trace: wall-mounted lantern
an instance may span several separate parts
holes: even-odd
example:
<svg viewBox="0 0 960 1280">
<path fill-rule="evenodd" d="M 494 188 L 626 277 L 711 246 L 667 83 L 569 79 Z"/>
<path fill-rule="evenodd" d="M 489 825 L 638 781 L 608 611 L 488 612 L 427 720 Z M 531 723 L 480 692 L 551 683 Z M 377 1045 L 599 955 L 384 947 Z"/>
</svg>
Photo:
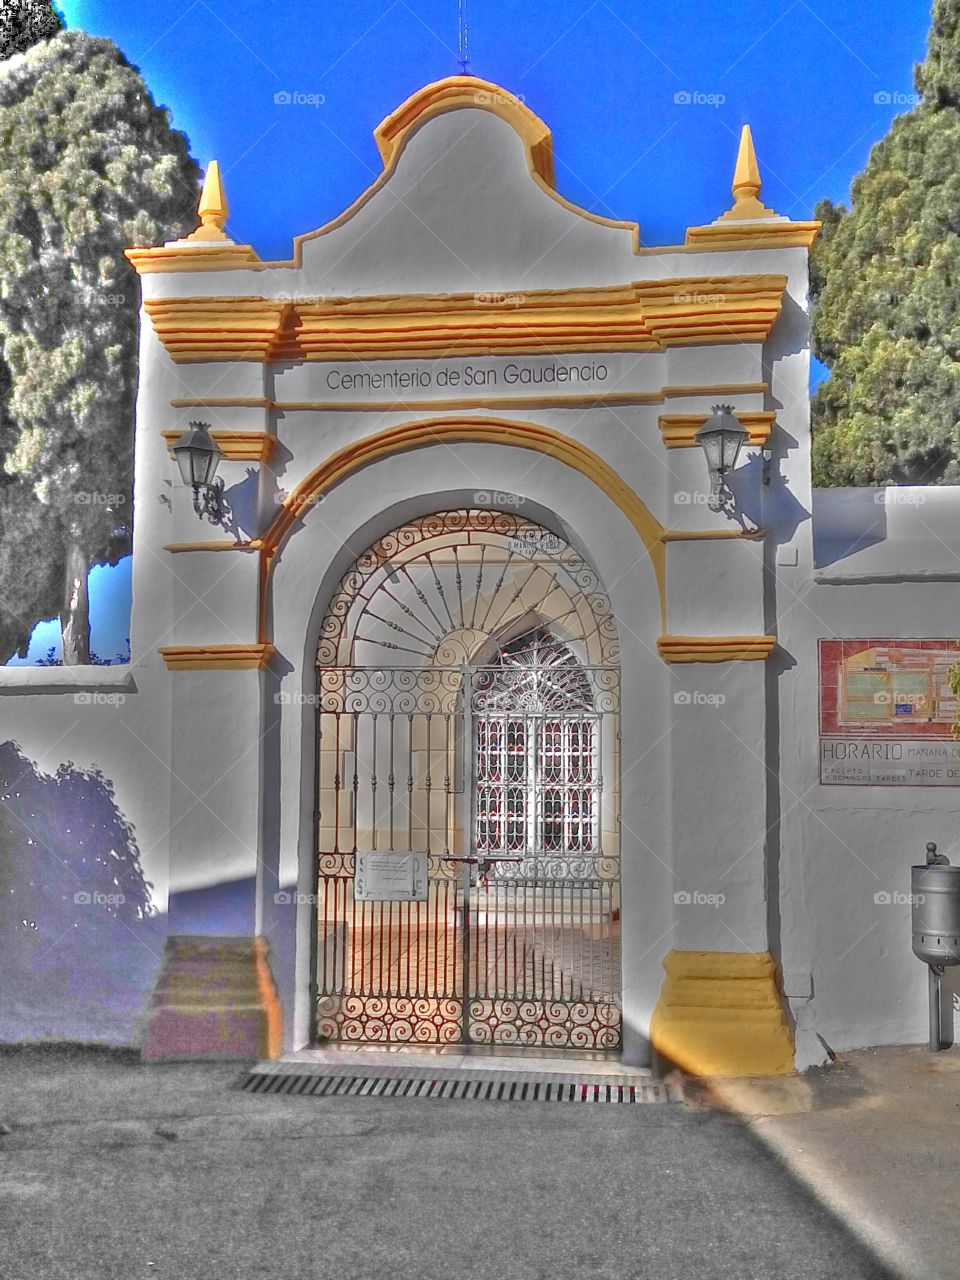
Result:
<svg viewBox="0 0 960 1280">
<path fill-rule="evenodd" d="M 189 485 L 193 489 L 195 511 L 201 518 L 205 515 L 213 523 L 219 523 L 224 519 L 223 480 L 214 478 L 223 454 L 219 447 L 210 434 L 209 425 L 201 422 L 189 422 L 187 428 L 171 447 L 178 464 L 184 484 Z"/>
<path fill-rule="evenodd" d="M 733 507 L 734 498 L 726 484 L 726 476 L 735 467 L 742 445 L 749 437 L 749 433 L 734 415 L 732 405 L 714 405 L 712 409 L 712 414 L 697 431 L 695 438 L 702 448 L 706 459 L 710 480 L 709 509 L 716 512 Z"/>
</svg>

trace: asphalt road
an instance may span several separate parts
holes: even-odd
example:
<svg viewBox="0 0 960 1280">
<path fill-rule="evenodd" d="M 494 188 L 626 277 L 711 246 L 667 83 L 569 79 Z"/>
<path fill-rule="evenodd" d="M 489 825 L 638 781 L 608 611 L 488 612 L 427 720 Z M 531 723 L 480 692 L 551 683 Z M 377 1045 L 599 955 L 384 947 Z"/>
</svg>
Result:
<svg viewBox="0 0 960 1280">
<path fill-rule="evenodd" d="M 238 1068 L 221 1064 L 142 1065 L 116 1055 L 0 1052 L 0 1120 L 11 1130 L 0 1138 L 0 1274 L 4 1280 L 133 1280 L 148 1276 L 181 1280 L 313 1280 L 342 1277 L 438 1280 L 460 1277 L 496 1280 L 836 1280 L 877 1280 L 892 1275 L 872 1259 L 736 1118 L 680 1106 L 462 1102 L 455 1100 L 259 1097 L 237 1091 Z"/>
</svg>

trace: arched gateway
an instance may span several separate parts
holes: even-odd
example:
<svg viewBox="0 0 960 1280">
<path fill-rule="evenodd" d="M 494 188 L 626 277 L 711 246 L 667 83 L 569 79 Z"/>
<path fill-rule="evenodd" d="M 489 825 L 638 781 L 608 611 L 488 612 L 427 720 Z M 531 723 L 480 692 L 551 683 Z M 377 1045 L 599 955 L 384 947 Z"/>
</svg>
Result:
<svg viewBox="0 0 960 1280">
<path fill-rule="evenodd" d="M 619 651 L 611 607 L 593 569 L 566 540 L 532 521 L 497 510 L 445 511 L 394 530 L 363 554 L 344 576 L 327 612 L 318 649 L 318 899 L 315 1032 L 318 1040 L 501 1044 L 598 1049 L 617 1048 L 621 1041 L 618 757 Z"/>
</svg>

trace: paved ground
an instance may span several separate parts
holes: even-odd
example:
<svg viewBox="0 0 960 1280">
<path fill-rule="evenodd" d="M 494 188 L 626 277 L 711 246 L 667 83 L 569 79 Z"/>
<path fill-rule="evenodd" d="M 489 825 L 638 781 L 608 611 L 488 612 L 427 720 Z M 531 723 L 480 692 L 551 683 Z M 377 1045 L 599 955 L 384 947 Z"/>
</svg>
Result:
<svg viewBox="0 0 960 1280">
<path fill-rule="evenodd" d="M 237 1092 L 235 1066 L 199 1064 L 142 1065 L 121 1055 L 27 1050 L 0 1054 L 0 1117 L 11 1130 L 0 1138 L 0 1272 L 6 1280 L 122 1280 L 166 1276 L 176 1280 L 357 1277 L 432 1280 L 481 1277 L 491 1280 L 729 1280 L 877 1280 L 898 1274 L 883 1267 L 756 1136 L 750 1123 L 715 1108 L 438 1101 L 409 1099 L 260 1097 Z M 931 1203 L 942 1189 L 943 1170 L 931 1183 Z"/>
</svg>

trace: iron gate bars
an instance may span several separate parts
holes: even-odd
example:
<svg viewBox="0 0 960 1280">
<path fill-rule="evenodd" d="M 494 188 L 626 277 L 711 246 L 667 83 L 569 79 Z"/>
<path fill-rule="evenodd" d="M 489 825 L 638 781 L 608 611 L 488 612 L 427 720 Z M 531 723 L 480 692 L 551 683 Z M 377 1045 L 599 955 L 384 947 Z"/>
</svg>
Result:
<svg viewBox="0 0 960 1280">
<path fill-rule="evenodd" d="M 316 981 L 317 1038 L 389 1042 L 518 1044 L 560 1048 L 616 1048 L 620 1042 L 620 929 L 618 775 L 619 683 L 617 669 L 564 663 L 527 678 L 515 667 L 323 668 L 319 676 L 318 922 Z M 352 889 L 357 850 L 427 853 L 427 897 L 421 901 L 358 901 Z"/>
</svg>

